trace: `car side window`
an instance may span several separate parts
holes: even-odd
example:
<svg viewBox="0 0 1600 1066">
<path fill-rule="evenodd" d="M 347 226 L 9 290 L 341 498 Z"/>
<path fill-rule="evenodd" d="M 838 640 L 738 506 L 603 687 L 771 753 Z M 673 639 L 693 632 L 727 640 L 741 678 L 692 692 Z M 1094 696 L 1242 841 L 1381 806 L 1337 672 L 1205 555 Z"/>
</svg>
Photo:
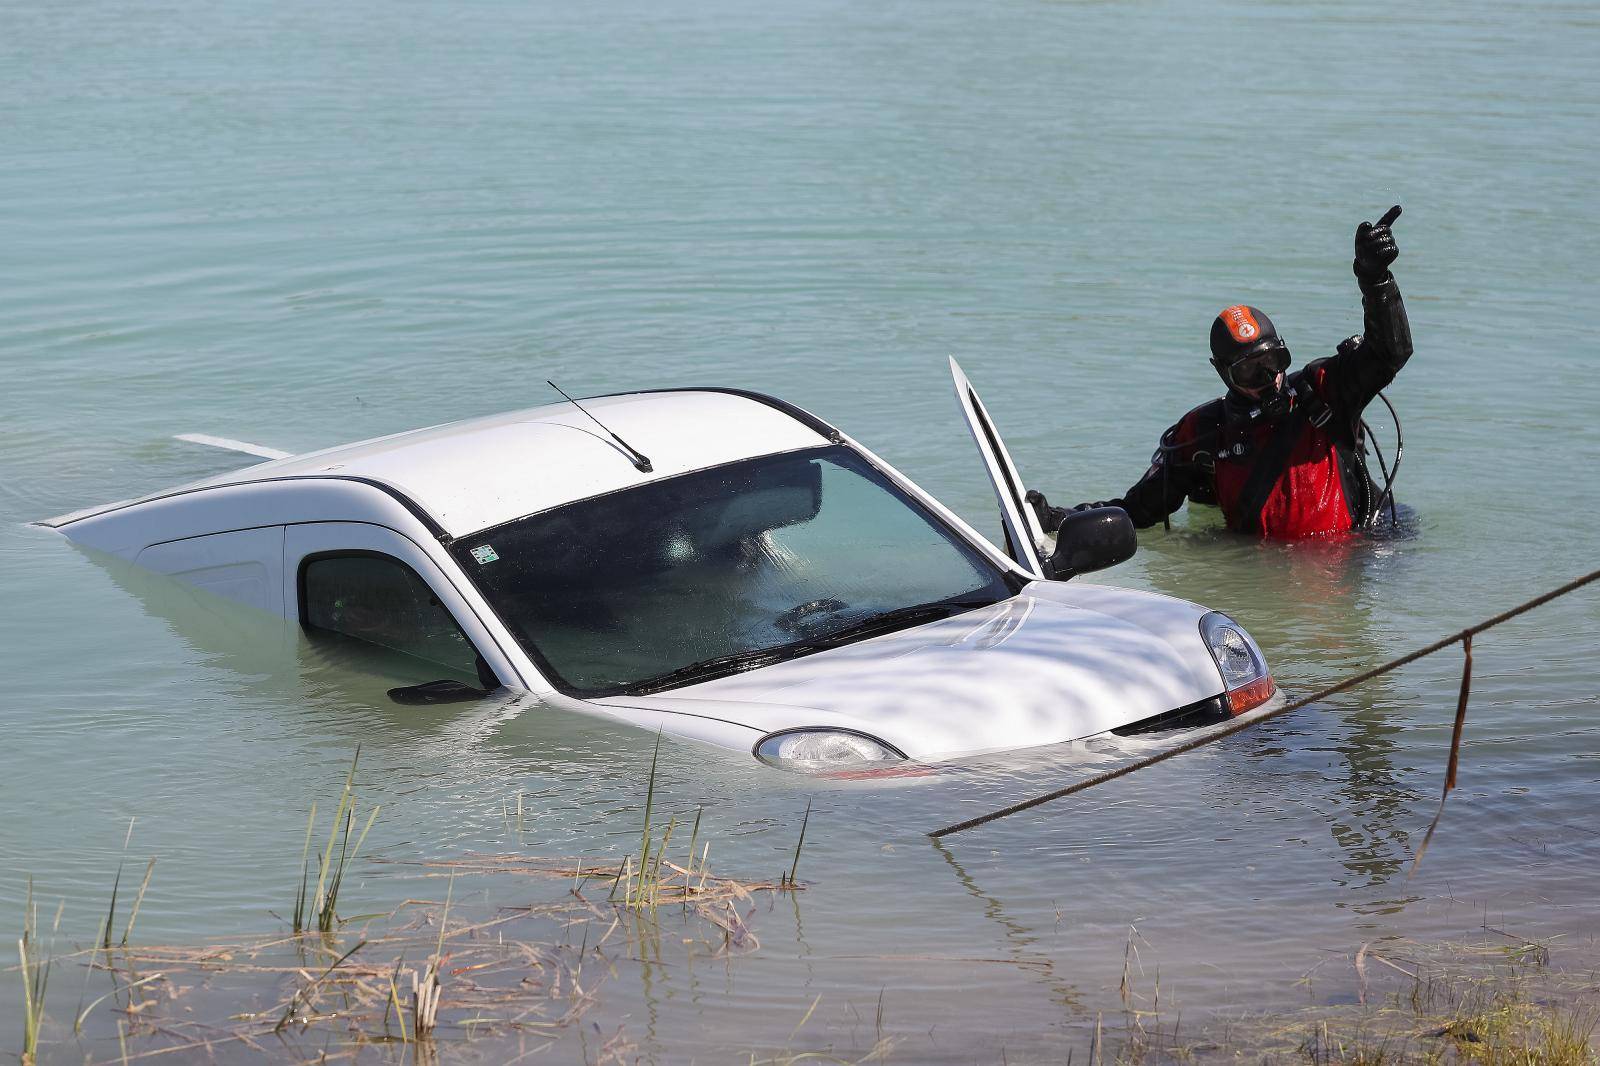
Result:
<svg viewBox="0 0 1600 1066">
<path fill-rule="evenodd" d="M 470 679 L 478 675 L 477 652 L 461 631 L 454 618 L 415 571 L 395 558 L 372 553 L 312 556 L 301 565 L 300 580 L 302 623 L 311 631 L 325 631 L 366 642 L 443 666 Z"/>
</svg>

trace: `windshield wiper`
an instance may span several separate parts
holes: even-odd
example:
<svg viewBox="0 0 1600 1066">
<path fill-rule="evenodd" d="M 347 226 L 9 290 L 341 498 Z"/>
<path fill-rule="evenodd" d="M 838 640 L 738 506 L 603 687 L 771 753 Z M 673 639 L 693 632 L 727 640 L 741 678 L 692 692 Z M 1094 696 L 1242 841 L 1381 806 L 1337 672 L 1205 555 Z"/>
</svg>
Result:
<svg viewBox="0 0 1600 1066">
<path fill-rule="evenodd" d="M 809 653 L 833 648 L 882 632 L 910 628 L 923 622 L 941 619 L 960 612 L 990 605 L 990 600 L 946 600 L 898 608 L 872 615 L 811 639 L 754 650 L 721 655 L 699 660 L 628 687 L 625 691 L 630 695 L 647 695 L 693 682 L 721 677 L 774 664 Z"/>
<path fill-rule="evenodd" d="M 772 664 L 809 650 L 818 650 L 819 646 L 807 641 L 797 643 L 727 654 L 702 659 L 628 687 L 625 691 L 631 695 L 645 695 L 699 680 L 707 680 Z"/>
<path fill-rule="evenodd" d="M 882 632 L 910 628 L 928 621 L 938 620 L 968 610 L 990 605 L 994 600 L 942 600 L 898 608 L 872 615 L 821 635 L 811 642 L 826 647 L 833 647 Z"/>
</svg>

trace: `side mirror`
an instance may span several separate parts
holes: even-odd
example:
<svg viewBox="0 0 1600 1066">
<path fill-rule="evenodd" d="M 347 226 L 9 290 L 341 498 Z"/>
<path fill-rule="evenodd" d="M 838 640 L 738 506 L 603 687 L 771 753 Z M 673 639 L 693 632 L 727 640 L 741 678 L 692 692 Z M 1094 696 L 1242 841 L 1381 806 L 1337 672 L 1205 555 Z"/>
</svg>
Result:
<svg viewBox="0 0 1600 1066">
<path fill-rule="evenodd" d="M 1052 579 L 1067 580 L 1077 575 L 1105 569 L 1132 558 L 1137 549 L 1136 531 L 1127 512 L 1119 507 L 1107 506 L 1068 514 L 1057 532 L 1056 546 L 1049 560 Z"/>
<path fill-rule="evenodd" d="M 474 661 L 481 688 L 476 688 L 454 679 L 443 679 L 389 690 L 388 695 L 395 703 L 410 706 L 457 703 L 484 698 L 503 687 L 495 673 L 480 653 Z"/>
<path fill-rule="evenodd" d="M 445 679 L 392 689 L 388 691 L 389 698 L 398 704 L 410 706 L 459 703 L 484 698 L 490 690 L 476 688 L 454 679 Z"/>
</svg>

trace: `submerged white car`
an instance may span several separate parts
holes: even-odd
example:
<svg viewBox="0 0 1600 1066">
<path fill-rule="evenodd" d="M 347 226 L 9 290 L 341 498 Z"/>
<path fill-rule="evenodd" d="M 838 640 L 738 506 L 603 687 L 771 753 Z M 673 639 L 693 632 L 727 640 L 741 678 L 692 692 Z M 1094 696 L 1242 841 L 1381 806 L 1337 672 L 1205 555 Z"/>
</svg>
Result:
<svg viewBox="0 0 1600 1066">
<path fill-rule="evenodd" d="M 553 704 L 740 751 L 785 769 L 849 776 L 894 775 L 962 756 L 1230 716 L 1266 703 L 1276 692 L 1262 653 L 1228 616 L 1170 597 L 1066 579 L 1119 562 L 1134 553 L 1134 534 L 1125 512 L 1110 507 L 1071 516 L 1051 549 L 1023 496 L 1022 483 L 985 409 L 952 359 L 959 400 L 996 490 L 1006 545 L 999 548 L 870 451 L 819 418 L 775 398 L 731 389 L 662 390 L 590 398 L 433 427 L 269 462 L 143 498 L 80 511 L 44 522 L 74 542 L 299 623 L 313 639 L 368 642 L 437 666 L 438 681 L 391 690 L 398 702 L 440 702 L 519 688 Z"/>
</svg>

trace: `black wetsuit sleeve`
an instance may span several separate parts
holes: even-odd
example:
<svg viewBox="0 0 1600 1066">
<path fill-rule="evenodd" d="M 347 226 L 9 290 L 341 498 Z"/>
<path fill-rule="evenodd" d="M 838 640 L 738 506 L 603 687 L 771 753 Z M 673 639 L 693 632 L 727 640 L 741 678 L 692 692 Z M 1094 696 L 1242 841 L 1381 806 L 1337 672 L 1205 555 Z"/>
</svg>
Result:
<svg viewBox="0 0 1600 1066">
<path fill-rule="evenodd" d="M 1157 463 L 1120 499 L 1107 501 L 1111 506 L 1119 506 L 1126 510 L 1136 528 L 1145 528 L 1155 525 L 1179 509 L 1187 499 L 1189 482 L 1186 469 L 1172 463 Z"/>
<path fill-rule="evenodd" d="M 1136 528 L 1146 528 L 1160 522 L 1179 509 L 1191 492 L 1197 471 L 1193 464 L 1182 461 L 1172 446 L 1180 427 L 1174 426 L 1166 432 L 1148 470 L 1121 498 L 1104 501 L 1100 505 L 1118 506 L 1126 510 Z"/>
<path fill-rule="evenodd" d="M 1346 346 L 1327 360 L 1328 379 L 1332 393 L 1327 399 L 1355 418 L 1379 392 L 1390 384 L 1412 354 L 1412 341 L 1407 314 L 1396 282 L 1391 274 L 1386 274 L 1380 281 L 1361 283 L 1365 331 L 1357 344 Z"/>
</svg>

